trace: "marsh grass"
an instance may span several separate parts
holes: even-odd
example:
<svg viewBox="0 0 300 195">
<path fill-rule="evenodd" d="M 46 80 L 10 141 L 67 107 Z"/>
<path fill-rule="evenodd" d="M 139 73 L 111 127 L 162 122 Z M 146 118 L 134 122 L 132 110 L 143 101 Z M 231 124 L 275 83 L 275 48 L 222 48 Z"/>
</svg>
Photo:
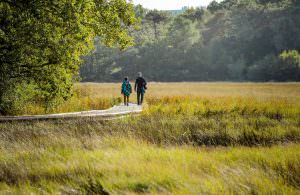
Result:
<svg viewBox="0 0 300 195">
<path fill-rule="evenodd" d="M 169 83 L 149 82 L 148 85 L 148 89 L 146 92 L 146 97 L 163 97 L 167 96 L 171 97 L 176 96 L 190 96 L 205 97 L 209 98 L 212 97 L 252 97 L 261 99 L 276 98 L 287 98 L 292 101 L 293 100 L 300 100 L 300 83 L 243 83 L 221 82 L 191 82 Z M 75 85 L 75 89 L 79 89 L 90 95 L 100 97 L 118 97 L 121 95 L 120 92 L 121 83 L 81 83 Z M 135 96 L 131 99 L 135 102 Z"/>
<path fill-rule="evenodd" d="M 99 95 L 98 90 L 92 91 L 89 87 L 81 86 L 76 85 L 74 89 L 74 93 L 72 97 L 68 100 L 54 107 L 47 108 L 47 109 L 38 102 L 27 102 L 26 104 L 22 105 L 22 109 L 15 113 L 17 115 L 31 115 L 42 114 L 61 113 L 74 112 L 94 110 L 100 110 L 107 109 L 113 106 L 121 103 L 121 97 L 116 96 L 116 97 L 111 96 L 107 95 Z"/>
<path fill-rule="evenodd" d="M 299 145 L 291 144 L 266 148 L 226 147 L 209 148 L 205 147 L 196 148 L 191 146 L 179 146 L 158 147 L 143 141 L 115 136 L 78 135 L 74 132 L 68 135 L 58 132 L 44 132 L 44 136 L 39 136 L 14 140 L 9 143 L 1 142 L 0 169 L 0 184 L 1 192 L 11 192 L 16 194 L 71 193 L 69 194 L 91 193 L 101 194 L 110 193 L 115 194 L 152 193 L 197 194 L 201 193 L 216 194 L 233 193 L 262 194 L 279 193 L 295 194 L 299 193 L 299 166 L 300 150 Z"/>
<path fill-rule="evenodd" d="M 175 84 L 151 83 L 143 113 L 139 117 L 133 116 L 114 121 L 103 121 L 93 118 L 65 120 L 0 123 L 0 193 L 25 194 L 172 194 L 300 194 L 300 115 L 299 84 L 257 84 L 257 88 L 252 84 L 198 84 L 193 83 L 187 87 L 180 83 Z M 95 108 L 104 100 L 103 107 L 118 101 L 118 84 L 83 84 L 78 86 L 78 97 L 83 98 L 82 103 L 70 102 L 60 111 Z M 169 94 L 164 90 L 167 86 L 171 87 Z M 88 101 L 98 101 L 94 104 Z M 200 91 L 191 91 L 192 88 Z"/>
<path fill-rule="evenodd" d="M 191 82 L 185 83 L 160 83 L 150 82 L 148 85 L 148 89 L 146 95 L 146 99 L 149 101 L 163 97 L 173 97 L 177 96 L 200 97 L 209 99 L 214 98 L 229 97 L 233 98 L 238 97 L 251 99 L 258 99 L 266 101 L 270 99 L 280 99 L 284 101 L 287 100 L 291 103 L 300 103 L 300 84 L 296 83 L 232 83 L 228 82 L 206 83 L 195 83 Z M 77 83 L 74 88 L 74 94 L 72 98 L 60 105 L 47 110 L 37 102 L 28 102 L 24 105 L 20 105 L 19 112 L 14 114 L 21 115 L 34 114 L 57 113 L 72 112 L 88 110 L 99 110 L 108 108 L 113 105 L 118 104 L 123 100 L 120 93 L 120 83 Z M 135 92 L 130 97 L 130 102 L 136 102 Z"/>
<path fill-rule="evenodd" d="M 264 145 L 269 145 L 290 142 L 300 142 L 300 108 L 297 103 L 293 103 L 286 99 L 269 99 L 268 101 L 250 98 L 234 97 L 222 97 L 208 98 L 181 96 L 174 97 L 148 98 L 147 100 L 148 106 L 140 117 L 130 118 L 120 121 L 113 121 L 106 124 L 114 132 L 120 132 L 128 136 L 135 136 L 139 139 L 143 139 L 149 142 L 161 145 L 177 144 L 206 145 L 219 145 L 226 146 L 243 145 L 247 146 Z"/>
</svg>

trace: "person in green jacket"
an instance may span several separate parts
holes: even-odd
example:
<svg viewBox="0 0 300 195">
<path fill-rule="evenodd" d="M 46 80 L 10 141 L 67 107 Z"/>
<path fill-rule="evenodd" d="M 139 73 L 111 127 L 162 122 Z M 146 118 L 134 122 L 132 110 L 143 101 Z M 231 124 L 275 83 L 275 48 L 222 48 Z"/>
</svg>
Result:
<svg viewBox="0 0 300 195">
<path fill-rule="evenodd" d="M 129 105 L 129 99 L 130 95 L 132 92 L 132 88 L 130 83 L 128 77 L 125 77 L 122 84 L 121 90 L 121 94 L 125 95 L 124 96 L 124 105 L 130 106 Z"/>
</svg>

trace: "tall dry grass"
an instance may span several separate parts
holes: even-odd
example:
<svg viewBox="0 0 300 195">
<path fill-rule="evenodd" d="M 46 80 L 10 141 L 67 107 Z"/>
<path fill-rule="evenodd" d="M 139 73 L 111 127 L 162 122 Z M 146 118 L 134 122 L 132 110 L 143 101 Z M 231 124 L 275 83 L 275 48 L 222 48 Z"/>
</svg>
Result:
<svg viewBox="0 0 300 195">
<path fill-rule="evenodd" d="M 300 194 L 300 171 L 300 115 L 299 84 L 295 83 L 282 84 L 222 83 L 150 83 L 143 112 L 140 116 L 132 116 L 114 121 L 102 121 L 95 118 L 85 119 L 0 123 L 0 193 L 7 194 L 170 194 Z M 77 84 L 78 96 L 82 98 L 82 104 L 75 101 L 66 106 L 62 111 L 75 109 L 97 108 L 98 104 L 94 104 L 88 101 L 105 101 L 103 108 L 117 102 L 120 94 L 119 84 Z"/>
<path fill-rule="evenodd" d="M 150 82 L 148 85 L 148 89 L 146 93 L 146 99 L 150 100 L 153 99 L 167 96 L 171 97 L 178 96 L 201 97 L 205 98 L 228 97 L 242 97 L 265 100 L 274 99 L 280 99 L 298 103 L 300 102 L 300 84 L 296 83 L 225 83 L 223 82 L 215 83 L 161 83 Z M 76 83 L 74 89 L 74 96 L 70 99 L 62 104 L 54 108 L 46 110 L 37 103 L 34 102 L 23 105 L 19 115 L 34 114 L 57 113 L 107 109 L 113 105 L 118 104 L 122 101 L 122 96 L 120 92 L 120 83 Z M 130 102 L 136 102 L 136 95 L 134 92 L 130 98 Z"/>
<path fill-rule="evenodd" d="M 285 98 L 292 99 L 300 101 L 300 83 L 242 83 L 220 82 L 206 83 L 208 82 L 191 82 L 169 83 L 150 82 L 148 85 L 148 89 L 146 93 L 146 97 L 179 96 L 190 96 L 213 97 L 253 97 L 265 99 L 268 98 Z M 120 83 L 80 83 L 75 85 L 75 88 L 83 90 L 90 95 L 100 97 L 120 97 Z M 131 100 L 135 100 L 134 93 Z"/>
<path fill-rule="evenodd" d="M 86 119 L 84 120 L 45 122 L 0 124 L 0 133 L 1 137 L 0 146 L 1 150 L 0 157 L 0 193 L 27 194 L 55 194 L 59 193 L 70 194 L 103 194 L 107 193 L 116 194 L 138 194 L 143 193 L 158 194 L 197 194 L 201 193 L 212 194 L 222 194 L 226 193 L 241 194 L 299 194 L 300 168 L 300 151 L 299 144 L 293 143 L 268 147 L 200 147 L 172 145 L 159 147 L 129 134 L 125 137 L 122 132 L 115 132 L 111 126 L 99 121 Z"/>
</svg>

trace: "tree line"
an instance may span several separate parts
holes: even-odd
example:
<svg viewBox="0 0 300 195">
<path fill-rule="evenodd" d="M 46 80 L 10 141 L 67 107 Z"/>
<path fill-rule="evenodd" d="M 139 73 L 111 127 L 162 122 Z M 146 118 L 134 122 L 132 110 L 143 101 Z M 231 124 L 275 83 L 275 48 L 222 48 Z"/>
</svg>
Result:
<svg viewBox="0 0 300 195">
<path fill-rule="evenodd" d="M 139 29 L 130 31 L 130 35 L 134 38 L 135 45 L 124 51 L 114 48 L 109 48 L 102 44 L 100 37 L 95 40 L 95 49 L 84 57 L 84 63 L 80 70 L 80 74 L 83 81 L 118 81 L 125 76 L 134 77 L 136 72 L 140 71 L 144 72 L 148 79 L 154 81 L 300 81 L 299 59 L 300 43 L 300 2 L 295 0 L 226 0 L 219 3 L 215 1 L 211 2 L 207 8 L 189 8 L 179 14 L 175 14 L 168 11 L 148 10 L 139 5 L 135 7 L 135 14 L 140 20 Z"/>
</svg>

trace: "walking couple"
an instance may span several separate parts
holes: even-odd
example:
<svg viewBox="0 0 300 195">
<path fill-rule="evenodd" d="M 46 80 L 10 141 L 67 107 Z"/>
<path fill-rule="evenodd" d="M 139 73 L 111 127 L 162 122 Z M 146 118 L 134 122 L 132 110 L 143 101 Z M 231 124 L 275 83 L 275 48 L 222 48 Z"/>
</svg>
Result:
<svg viewBox="0 0 300 195">
<path fill-rule="evenodd" d="M 137 94 L 137 103 L 138 105 L 142 105 L 144 97 L 145 91 L 147 89 L 147 85 L 146 80 L 142 77 L 142 73 L 140 71 L 138 74 L 138 78 L 136 79 L 134 89 Z M 124 96 L 124 105 L 129 105 L 129 99 L 130 95 L 132 92 L 132 88 L 128 77 L 125 77 L 123 83 L 122 82 L 121 92 Z"/>
</svg>

